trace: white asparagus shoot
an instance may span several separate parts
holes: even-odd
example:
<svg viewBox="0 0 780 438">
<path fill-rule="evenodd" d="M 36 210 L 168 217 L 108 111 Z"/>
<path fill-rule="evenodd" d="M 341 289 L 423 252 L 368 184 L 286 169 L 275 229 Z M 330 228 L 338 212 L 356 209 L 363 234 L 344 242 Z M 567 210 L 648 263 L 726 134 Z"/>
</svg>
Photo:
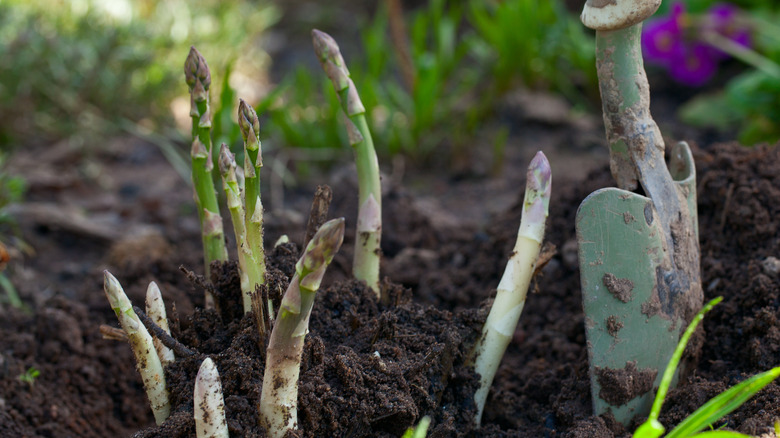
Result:
<svg viewBox="0 0 780 438">
<path fill-rule="evenodd" d="M 344 232 L 344 218 L 330 220 L 323 224 L 311 240 L 296 265 L 296 271 L 282 300 L 267 348 L 265 369 L 260 404 L 260 412 L 261 422 L 271 438 L 282 438 L 290 430 L 297 429 L 298 380 L 305 336 L 308 331 L 308 325 L 315 296 L 327 268 L 343 242 Z"/>
<path fill-rule="evenodd" d="M 136 368 L 141 376 L 144 387 L 150 402 L 156 423 L 160 425 L 170 415 L 170 408 L 169 397 L 162 365 L 154 346 L 152 337 L 133 310 L 131 303 L 117 279 L 109 271 L 104 271 L 104 290 L 111 306 L 117 316 L 122 327 L 126 334 L 136 359 Z"/>
<path fill-rule="evenodd" d="M 155 324 L 170 335 L 170 331 L 166 313 L 160 289 L 156 283 L 153 281 L 148 285 L 145 304 L 147 314 Z M 153 337 L 153 342 L 159 358 L 163 366 L 165 366 L 175 361 L 175 356 L 173 351 L 164 345 L 160 339 Z"/>
<path fill-rule="evenodd" d="M 228 438 L 229 435 L 225 413 L 225 407 L 219 374 L 215 365 L 211 358 L 206 358 L 201 365 L 195 381 L 194 392 L 194 417 L 196 425 L 196 438 Z"/>
<path fill-rule="evenodd" d="M 480 374 L 480 385 L 475 394 L 475 402 L 477 409 L 475 424 L 479 426 L 486 399 L 494 377 L 505 351 L 511 340 L 524 306 L 530 281 L 536 265 L 544 235 L 545 225 L 548 212 L 551 189 L 551 170 L 545 155 L 540 151 L 535 155 L 528 168 L 521 223 L 513 251 L 497 289 L 497 293 L 488 317 L 483 327 L 482 334 L 473 351 L 472 358 L 476 372 Z"/>
</svg>

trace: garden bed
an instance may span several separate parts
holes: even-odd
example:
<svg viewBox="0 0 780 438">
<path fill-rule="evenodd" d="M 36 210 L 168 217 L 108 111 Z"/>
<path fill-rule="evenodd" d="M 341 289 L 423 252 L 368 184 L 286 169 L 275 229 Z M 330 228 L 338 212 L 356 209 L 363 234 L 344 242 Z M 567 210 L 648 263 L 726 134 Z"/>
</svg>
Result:
<svg viewBox="0 0 780 438">
<path fill-rule="evenodd" d="M 305 346 L 299 399 L 301 436 L 398 436 L 425 414 L 433 418 L 429 436 L 552 436 L 613 437 L 630 433 L 607 418 L 592 416 L 573 220 L 579 203 L 593 190 L 613 184 L 605 165 L 582 180 L 557 173 L 553 156 L 553 192 L 546 238 L 552 258 L 535 278 L 521 320 L 490 393 L 481 430 L 472 432 L 474 374 L 462 363 L 486 316 L 485 305 L 494 291 L 514 241 L 520 217 L 521 186 L 494 195 L 511 201 L 487 222 L 458 220 L 433 209 L 396 183 L 385 195 L 384 286 L 392 298 L 390 305 L 378 304 L 364 286 L 347 278 L 351 258 L 349 234 L 317 297 Z M 197 221 L 189 203 L 190 192 L 149 145 L 121 141 L 95 157 L 112 183 L 99 189 L 82 177 L 34 180 L 28 200 L 39 204 L 88 199 L 91 216 L 78 226 L 80 218 L 38 216 L 29 208 L 21 212 L 24 236 L 39 254 L 12 275 L 29 310 L 4 310 L 0 322 L 0 436 L 106 437 L 114 436 L 171 437 L 193 436 L 192 389 L 201 357 L 181 358 L 167 370 L 173 405 L 172 417 L 160 428 L 155 427 L 128 345 L 100 338 L 99 324 L 117 324 L 102 292 L 102 269 L 111 268 L 135 303 L 141 303 L 149 280 L 160 283 L 178 341 L 214 359 L 221 374 L 232 436 L 263 436 L 256 413 L 263 371 L 255 323 L 224 306 L 222 314 L 201 310 L 203 292 L 178 269 L 181 264 L 198 272 L 201 265 Z M 722 294 L 724 301 L 705 317 L 702 353 L 695 371 L 668 398 L 660 420 L 672 426 L 713 396 L 749 376 L 776 365 L 780 349 L 780 278 L 778 274 L 780 197 L 780 149 L 720 144 L 696 150 L 702 271 L 705 300 Z M 756 435 L 769 433 L 774 420 L 780 417 L 780 385 L 774 383 L 717 425 Z M 296 243 L 304 230 L 302 216 L 312 190 L 288 194 L 288 210 L 269 213 L 267 242 L 287 232 Z M 356 188 L 343 178 L 331 182 L 336 195 L 330 213 L 353 222 Z M 269 254 L 280 285 L 289 276 L 299 248 L 286 244 Z M 214 279 L 222 301 L 240 300 L 235 265 L 227 264 Z M 492 192 L 459 182 L 443 181 L 464 195 L 460 205 L 477 209 Z M 33 367 L 41 373 L 31 384 L 17 378 Z M 67 150 L 55 163 L 68 164 Z"/>
</svg>

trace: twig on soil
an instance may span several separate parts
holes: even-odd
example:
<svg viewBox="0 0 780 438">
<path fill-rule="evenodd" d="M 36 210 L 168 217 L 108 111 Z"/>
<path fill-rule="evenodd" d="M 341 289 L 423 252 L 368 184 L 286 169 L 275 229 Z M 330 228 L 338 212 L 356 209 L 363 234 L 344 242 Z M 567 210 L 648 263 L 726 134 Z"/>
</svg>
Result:
<svg viewBox="0 0 780 438">
<path fill-rule="evenodd" d="M 127 342 L 128 340 L 126 333 L 122 330 L 105 324 L 100 324 L 99 329 L 103 339 L 110 340 Z"/>
<path fill-rule="evenodd" d="M 268 285 L 266 284 L 258 287 L 251 295 L 251 303 L 254 320 L 258 331 L 258 345 L 262 360 L 265 360 L 266 350 L 267 349 L 268 333 L 270 333 L 272 322 L 267 316 L 266 312 L 263 311 L 264 303 L 268 303 Z"/>
<path fill-rule="evenodd" d="M 436 360 L 445 350 L 445 345 L 441 343 L 437 343 L 429 347 L 428 351 L 423 359 L 404 372 L 404 377 L 407 381 L 411 380 L 426 369 L 431 367 Z"/>
<path fill-rule="evenodd" d="M 305 237 L 301 253 L 307 246 L 309 242 L 316 232 L 319 227 L 326 221 L 329 208 L 332 198 L 332 190 L 328 185 L 324 184 L 318 186 L 315 192 L 307 225 Z"/>
<path fill-rule="evenodd" d="M 155 337 L 165 346 L 173 350 L 175 354 L 182 357 L 198 356 L 203 354 L 186 347 L 161 328 L 147 315 L 138 307 L 134 305 L 133 309 L 145 327 L 154 334 Z"/>
<path fill-rule="evenodd" d="M 208 282 L 204 276 L 196 274 L 196 273 L 188 269 L 184 266 L 180 264 L 179 270 L 185 274 L 187 278 L 192 284 L 201 288 L 213 297 L 217 297 L 217 291 L 215 287 L 209 282 Z"/>
<path fill-rule="evenodd" d="M 728 188 L 726 193 L 724 205 L 720 220 L 719 229 L 719 233 L 723 233 L 728 216 L 730 205 L 735 187 L 735 183 L 731 183 Z"/>
</svg>

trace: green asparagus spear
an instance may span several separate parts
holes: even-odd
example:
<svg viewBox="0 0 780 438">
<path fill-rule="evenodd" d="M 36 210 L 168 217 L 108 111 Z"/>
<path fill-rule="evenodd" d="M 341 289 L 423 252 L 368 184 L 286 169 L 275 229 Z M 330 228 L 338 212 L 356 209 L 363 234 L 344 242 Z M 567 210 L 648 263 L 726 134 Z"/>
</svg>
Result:
<svg viewBox="0 0 780 438">
<path fill-rule="evenodd" d="M 193 120 L 192 133 L 193 141 L 191 151 L 193 184 L 195 188 L 195 197 L 201 224 L 204 253 L 205 270 L 207 277 L 210 272 L 210 263 L 215 260 L 227 261 L 227 252 L 225 247 L 223 226 L 211 172 L 213 168 L 211 156 L 211 116 L 209 104 L 209 89 L 211 81 L 210 71 L 203 56 L 192 46 L 184 66 L 185 78 L 190 91 L 191 101 L 191 110 L 190 114 Z M 212 298 L 207 296 L 207 301 Z"/>
<path fill-rule="evenodd" d="M 344 218 L 330 220 L 323 224 L 309 243 L 296 265 L 296 271 L 283 298 L 269 341 L 260 404 L 260 414 L 262 422 L 271 438 L 281 438 L 290 430 L 297 429 L 297 415 L 298 381 L 304 341 L 315 296 L 326 270 L 342 243 L 344 234 Z"/>
<path fill-rule="evenodd" d="M 231 217 L 236 238 L 243 303 L 245 313 L 251 312 L 251 296 L 257 285 L 262 284 L 263 275 L 260 271 L 260 265 L 256 260 L 247 241 L 247 231 L 244 206 L 241 199 L 241 192 L 236 175 L 236 162 L 227 145 L 223 143 L 220 150 L 219 162 L 220 172 L 222 176 L 224 189 L 227 197 L 227 204 Z"/>
<path fill-rule="evenodd" d="M 333 38 L 325 33 L 315 29 L 312 33 L 314 49 L 326 74 L 330 78 L 339 97 L 343 110 L 348 117 L 347 126 L 348 137 L 355 154 L 359 185 L 359 206 L 353 266 L 353 274 L 357 279 L 366 281 L 369 287 L 379 296 L 379 270 L 382 214 L 381 216 L 381 186 L 378 162 L 371 134 L 366 120 L 364 108 L 337 44 Z"/>
</svg>

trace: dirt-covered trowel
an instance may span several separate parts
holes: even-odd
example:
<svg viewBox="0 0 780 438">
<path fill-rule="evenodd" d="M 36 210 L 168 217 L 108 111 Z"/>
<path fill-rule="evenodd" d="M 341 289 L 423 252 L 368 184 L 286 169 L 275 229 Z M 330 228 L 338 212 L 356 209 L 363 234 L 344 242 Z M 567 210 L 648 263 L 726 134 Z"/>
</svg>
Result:
<svg viewBox="0 0 780 438">
<path fill-rule="evenodd" d="M 594 410 L 597 415 L 610 411 L 618 421 L 626 425 L 636 416 L 644 416 L 649 412 L 654 392 L 683 330 L 702 304 L 703 297 L 699 275 L 699 258 L 694 165 L 688 144 L 680 143 L 672 150 L 670 167 L 665 164 L 663 138 L 649 111 L 649 87 L 643 66 L 640 43 L 642 21 L 654 13 L 662 0 L 588 0 L 581 17 L 585 25 L 596 30 L 597 69 L 611 159 L 610 168 L 619 188 L 605 188 L 592 193 L 582 203 L 577 214 L 576 224 Z M 632 192 L 638 187 L 640 183 L 645 196 Z"/>
</svg>

